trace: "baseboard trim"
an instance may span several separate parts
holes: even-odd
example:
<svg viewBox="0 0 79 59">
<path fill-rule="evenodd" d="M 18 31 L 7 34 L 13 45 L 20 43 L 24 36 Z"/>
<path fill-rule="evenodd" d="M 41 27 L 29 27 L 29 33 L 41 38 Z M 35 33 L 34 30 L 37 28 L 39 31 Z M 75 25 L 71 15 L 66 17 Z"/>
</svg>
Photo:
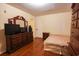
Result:
<svg viewBox="0 0 79 59">
<path fill-rule="evenodd" d="M 40 37 L 39 37 L 35 37 L 35 39 L 44 39 Z"/>
</svg>

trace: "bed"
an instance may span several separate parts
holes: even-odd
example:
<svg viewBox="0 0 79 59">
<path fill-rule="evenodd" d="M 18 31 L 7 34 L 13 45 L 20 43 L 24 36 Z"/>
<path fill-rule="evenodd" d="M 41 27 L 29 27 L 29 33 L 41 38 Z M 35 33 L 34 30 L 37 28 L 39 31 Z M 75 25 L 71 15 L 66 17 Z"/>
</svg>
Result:
<svg viewBox="0 0 79 59">
<path fill-rule="evenodd" d="M 53 52 L 59 54 L 63 55 L 61 54 L 66 55 L 68 54 L 65 52 L 67 52 L 66 48 L 68 45 L 69 40 L 70 41 L 69 37 L 60 35 L 49 35 L 49 36 L 44 42 L 44 50 L 47 51 Z"/>
</svg>

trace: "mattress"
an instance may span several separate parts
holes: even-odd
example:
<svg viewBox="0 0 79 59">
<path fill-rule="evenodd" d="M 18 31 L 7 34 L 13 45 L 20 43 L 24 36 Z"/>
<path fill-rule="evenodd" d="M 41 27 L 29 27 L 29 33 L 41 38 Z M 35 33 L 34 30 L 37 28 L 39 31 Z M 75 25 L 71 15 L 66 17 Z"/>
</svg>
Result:
<svg viewBox="0 0 79 59">
<path fill-rule="evenodd" d="M 44 41 L 44 45 L 51 45 L 64 46 L 68 46 L 68 42 L 70 41 L 68 37 L 64 36 L 56 35 L 51 35 Z"/>
<path fill-rule="evenodd" d="M 44 50 L 47 51 L 48 51 L 59 54 L 62 55 L 60 54 L 64 55 L 68 55 L 66 48 L 68 45 L 69 40 L 70 41 L 69 37 L 58 35 L 50 35 L 44 42 Z"/>
</svg>

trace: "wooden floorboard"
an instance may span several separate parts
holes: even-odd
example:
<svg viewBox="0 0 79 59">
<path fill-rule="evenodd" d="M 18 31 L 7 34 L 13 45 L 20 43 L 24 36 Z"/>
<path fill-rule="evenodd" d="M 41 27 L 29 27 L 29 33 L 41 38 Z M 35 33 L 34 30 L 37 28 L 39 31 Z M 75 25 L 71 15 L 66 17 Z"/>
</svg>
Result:
<svg viewBox="0 0 79 59">
<path fill-rule="evenodd" d="M 42 43 L 44 43 L 43 39 L 37 38 L 38 39 L 33 39 L 35 40 L 31 43 L 27 45 L 26 45 L 23 47 L 19 49 L 12 53 L 7 54 L 9 53 L 6 53 L 2 54 L 1 56 L 59 56 L 61 55 L 50 52 L 44 51 L 44 44 Z"/>
</svg>

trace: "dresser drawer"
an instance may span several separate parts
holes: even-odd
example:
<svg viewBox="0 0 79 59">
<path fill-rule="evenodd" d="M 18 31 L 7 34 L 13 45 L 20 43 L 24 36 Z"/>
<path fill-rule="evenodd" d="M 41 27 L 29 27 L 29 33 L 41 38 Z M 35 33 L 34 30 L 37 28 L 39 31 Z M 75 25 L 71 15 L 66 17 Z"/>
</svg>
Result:
<svg viewBox="0 0 79 59">
<path fill-rule="evenodd" d="M 79 8 L 77 12 L 78 14 L 77 16 L 79 20 Z"/>
<path fill-rule="evenodd" d="M 72 9 L 72 12 L 75 13 L 79 8 L 79 3 L 76 3 Z"/>
<path fill-rule="evenodd" d="M 72 27 L 71 32 L 71 37 L 73 37 L 77 39 L 78 37 L 79 39 L 79 29 L 73 29 Z"/>
<path fill-rule="evenodd" d="M 76 28 L 77 26 L 77 20 L 73 20 L 71 24 L 72 24 L 72 28 Z"/>
<path fill-rule="evenodd" d="M 77 56 L 78 54 L 79 56 L 79 41 L 76 39 L 72 37 L 70 43 L 71 41 L 71 45 L 73 49 Z"/>
<path fill-rule="evenodd" d="M 77 19 L 77 29 L 79 29 L 79 19 Z"/>
<path fill-rule="evenodd" d="M 67 49 L 68 50 L 68 54 L 71 56 L 75 56 L 76 55 L 73 50 L 71 46 L 69 45 Z"/>
<path fill-rule="evenodd" d="M 72 16 L 72 20 L 74 20 L 78 18 L 77 16 L 78 14 L 77 13 L 79 12 L 75 12 Z"/>
</svg>

